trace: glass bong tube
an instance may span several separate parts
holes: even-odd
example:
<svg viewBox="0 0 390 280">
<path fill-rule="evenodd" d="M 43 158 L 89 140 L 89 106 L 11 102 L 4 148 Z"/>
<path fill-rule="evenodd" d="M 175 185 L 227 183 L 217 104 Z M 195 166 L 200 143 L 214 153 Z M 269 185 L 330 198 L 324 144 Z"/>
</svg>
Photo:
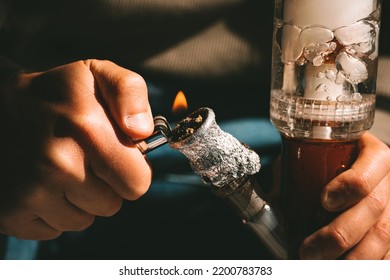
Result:
<svg viewBox="0 0 390 280">
<path fill-rule="evenodd" d="M 270 115 L 272 123 L 280 131 L 282 138 L 282 200 L 288 226 L 289 244 L 289 258 L 298 258 L 298 248 L 304 238 L 329 222 L 335 217 L 324 210 L 320 202 L 320 195 L 323 188 L 329 181 L 350 167 L 357 157 L 359 137 L 371 127 L 374 119 L 376 79 L 381 0 L 275 0 L 275 23 L 274 28 Z"/>
</svg>

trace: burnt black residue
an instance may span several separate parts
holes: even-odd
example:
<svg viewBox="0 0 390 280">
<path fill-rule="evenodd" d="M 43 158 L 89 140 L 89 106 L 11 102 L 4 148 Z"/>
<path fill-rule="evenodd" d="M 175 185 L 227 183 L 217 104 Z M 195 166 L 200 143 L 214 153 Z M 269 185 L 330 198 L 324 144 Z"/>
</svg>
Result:
<svg viewBox="0 0 390 280">
<path fill-rule="evenodd" d="M 204 112 L 201 112 L 195 111 L 184 119 L 180 121 L 172 131 L 171 134 L 171 140 L 172 142 L 176 142 L 181 141 L 191 136 L 203 123 L 205 119 Z"/>
</svg>

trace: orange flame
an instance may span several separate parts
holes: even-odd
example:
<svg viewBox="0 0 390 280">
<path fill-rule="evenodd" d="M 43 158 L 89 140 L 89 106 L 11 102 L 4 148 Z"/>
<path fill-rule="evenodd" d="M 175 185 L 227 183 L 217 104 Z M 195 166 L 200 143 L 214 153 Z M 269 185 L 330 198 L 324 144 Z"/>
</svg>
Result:
<svg viewBox="0 0 390 280">
<path fill-rule="evenodd" d="M 183 92 L 181 91 L 180 90 L 177 94 L 173 103 L 172 110 L 173 113 L 177 115 L 186 113 L 188 109 L 188 106 L 186 98 Z"/>
</svg>

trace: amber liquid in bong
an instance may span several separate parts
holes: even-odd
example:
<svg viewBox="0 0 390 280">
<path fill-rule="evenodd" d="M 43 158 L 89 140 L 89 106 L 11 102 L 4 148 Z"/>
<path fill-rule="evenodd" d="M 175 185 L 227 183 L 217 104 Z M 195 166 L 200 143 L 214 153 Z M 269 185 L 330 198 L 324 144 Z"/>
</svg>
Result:
<svg viewBox="0 0 390 280">
<path fill-rule="evenodd" d="M 321 205 L 320 198 L 322 190 L 326 184 L 338 175 L 349 168 L 357 158 L 358 150 L 358 140 L 348 141 L 314 140 L 296 139 L 283 137 L 282 154 L 282 194 L 283 206 L 287 222 L 289 239 L 288 244 L 289 258 L 295 259 L 298 258 L 298 250 L 301 243 L 305 238 L 317 230 L 330 222 L 337 214 L 327 212 Z"/>
</svg>

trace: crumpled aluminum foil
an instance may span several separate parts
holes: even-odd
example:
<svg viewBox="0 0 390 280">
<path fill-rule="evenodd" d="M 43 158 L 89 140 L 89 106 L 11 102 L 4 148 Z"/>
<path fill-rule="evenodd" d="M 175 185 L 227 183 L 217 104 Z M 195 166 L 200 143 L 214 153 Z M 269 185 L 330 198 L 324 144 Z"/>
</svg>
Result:
<svg viewBox="0 0 390 280">
<path fill-rule="evenodd" d="M 194 172 L 200 175 L 204 182 L 211 184 L 217 187 L 222 187 L 227 185 L 234 180 L 240 178 L 245 175 L 251 175 L 257 173 L 260 169 L 260 158 L 258 154 L 241 143 L 234 137 L 230 134 L 223 131 L 218 125 L 215 120 L 215 113 L 209 108 L 202 107 L 190 115 L 195 115 L 199 113 L 203 116 L 203 123 L 196 130 L 193 134 L 183 140 L 169 143 L 171 147 L 181 152 L 187 157 Z"/>
</svg>

